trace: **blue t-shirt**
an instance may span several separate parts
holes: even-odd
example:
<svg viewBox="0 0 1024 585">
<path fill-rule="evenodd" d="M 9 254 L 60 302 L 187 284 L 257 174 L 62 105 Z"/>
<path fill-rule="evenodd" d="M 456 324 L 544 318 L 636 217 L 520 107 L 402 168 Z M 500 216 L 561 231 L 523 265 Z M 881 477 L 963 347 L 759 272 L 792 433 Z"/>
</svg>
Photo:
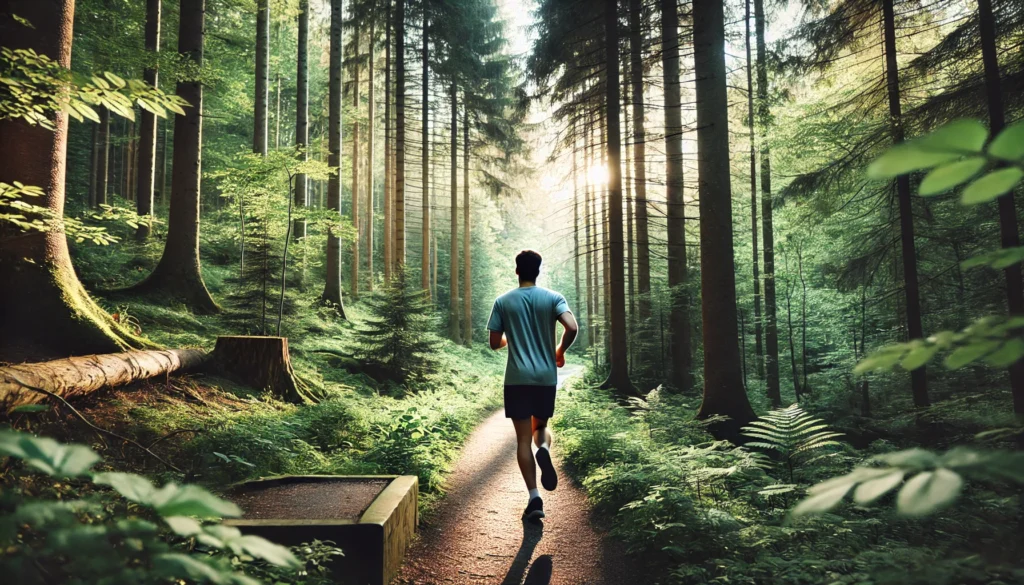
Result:
<svg viewBox="0 0 1024 585">
<path fill-rule="evenodd" d="M 493 306 L 487 326 L 490 331 L 505 333 L 509 350 L 504 381 L 504 385 L 553 386 L 557 385 L 557 370 L 555 362 L 555 340 L 556 322 L 559 316 L 570 310 L 563 295 L 542 287 L 530 286 L 516 288 L 498 297 Z"/>
</svg>

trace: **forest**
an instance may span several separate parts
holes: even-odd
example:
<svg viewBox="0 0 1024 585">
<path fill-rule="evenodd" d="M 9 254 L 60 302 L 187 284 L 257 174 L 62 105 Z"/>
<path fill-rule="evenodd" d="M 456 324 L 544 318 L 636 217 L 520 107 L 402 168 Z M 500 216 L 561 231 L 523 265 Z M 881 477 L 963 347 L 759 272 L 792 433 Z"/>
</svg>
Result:
<svg viewBox="0 0 1024 585">
<path fill-rule="evenodd" d="M 1024 189 L 1024 6 L 1016 0 L 0 0 L 0 572 L 10 584 L 607 584 L 1024 584 L 1024 254 L 1016 196 Z M 565 484 L 550 495 L 544 529 L 518 523 L 523 491 L 510 425 L 500 413 L 506 352 L 488 347 L 488 319 L 497 296 L 517 286 L 515 255 L 530 248 L 544 256 L 538 284 L 563 294 L 581 331 L 559 376 L 552 453 Z M 312 530 L 282 540 L 253 528 L 260 517 L 238 491 L 293 477 L 314 486 L 264 500 L 265 514 L 305 507 L 298 520 L 342 518 L 316 486 L 383 482 L 348 524 L 363 524 L 397 479 L 413 487 L 392 513 L 406 513 L 410 541 L 393 545 L 391 523 L 372 579 L 362 540 L 342 541 Z"/>
</svg>

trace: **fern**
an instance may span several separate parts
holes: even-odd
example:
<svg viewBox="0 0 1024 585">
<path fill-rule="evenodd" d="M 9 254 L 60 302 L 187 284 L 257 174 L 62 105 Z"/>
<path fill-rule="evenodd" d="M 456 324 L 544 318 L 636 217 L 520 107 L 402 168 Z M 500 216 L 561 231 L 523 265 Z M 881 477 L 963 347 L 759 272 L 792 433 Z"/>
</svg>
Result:
<svg viewBox="0 0 1024 585">
<path fill-rule="evenodd" d="M 794 470 L 799 465 L 817 459 L 826 448 L 843 445 L 834 439 L 843 435 L 829 429 L 827 424 L 806 412 L 796 403 L 784 409 L 777 409 L 769 412 L 742 429 L 742 434 L 756 440 L 748 443 L 746 447 L 756 447 L 778 452 L 788 472 L 790 484 L 794 481 Z"/>
</svg>

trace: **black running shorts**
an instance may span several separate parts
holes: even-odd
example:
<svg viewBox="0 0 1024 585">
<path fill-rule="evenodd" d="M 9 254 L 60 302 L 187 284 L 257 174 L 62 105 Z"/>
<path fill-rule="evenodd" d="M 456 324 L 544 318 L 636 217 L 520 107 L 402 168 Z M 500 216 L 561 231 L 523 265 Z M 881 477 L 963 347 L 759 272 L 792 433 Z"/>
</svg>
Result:
<svg viewBox="0 0 1024 585">
<path fill-rule="evenodd" d="M 504 385 L 504 405 L 506 418 L 521 420 L 533 417 L 548 419 L 553 416 L 555 403 L 556 386 Z"/>
</svg>

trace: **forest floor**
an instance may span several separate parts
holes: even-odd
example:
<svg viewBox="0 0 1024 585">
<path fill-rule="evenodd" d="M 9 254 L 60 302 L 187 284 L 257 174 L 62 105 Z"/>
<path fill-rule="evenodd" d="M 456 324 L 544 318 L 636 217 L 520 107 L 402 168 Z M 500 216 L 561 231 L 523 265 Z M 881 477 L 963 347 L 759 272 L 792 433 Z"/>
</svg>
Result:
<svg viewBox="0 0 1024 585">
<path fill-rule="evenodd" d="M 636 572 L 631 569 L 621 544 L 611 541 L 604 530 L 595 524 L 584 492 L 563 470 L 558 454 L 558 436 L 553 445 L 554 463 L 560 475 L 557 491 L 542 491 L 547 517 L 542 525 L 521 521 L 521 514 L 527 503 L 527 493 L 515 459 L 516 445 L 513 426 L 500 410 L 483 422 L 470 436 L 446 483 L 446 493 L 420 531 L 419 537 L 410 550 L 397 582 L 412 585 L 498 585 L 616 585 L 636 582 Z M 568 365 L 560 374 L 559 386 L 584 370 L 581 366 Z"/>
</svg>

